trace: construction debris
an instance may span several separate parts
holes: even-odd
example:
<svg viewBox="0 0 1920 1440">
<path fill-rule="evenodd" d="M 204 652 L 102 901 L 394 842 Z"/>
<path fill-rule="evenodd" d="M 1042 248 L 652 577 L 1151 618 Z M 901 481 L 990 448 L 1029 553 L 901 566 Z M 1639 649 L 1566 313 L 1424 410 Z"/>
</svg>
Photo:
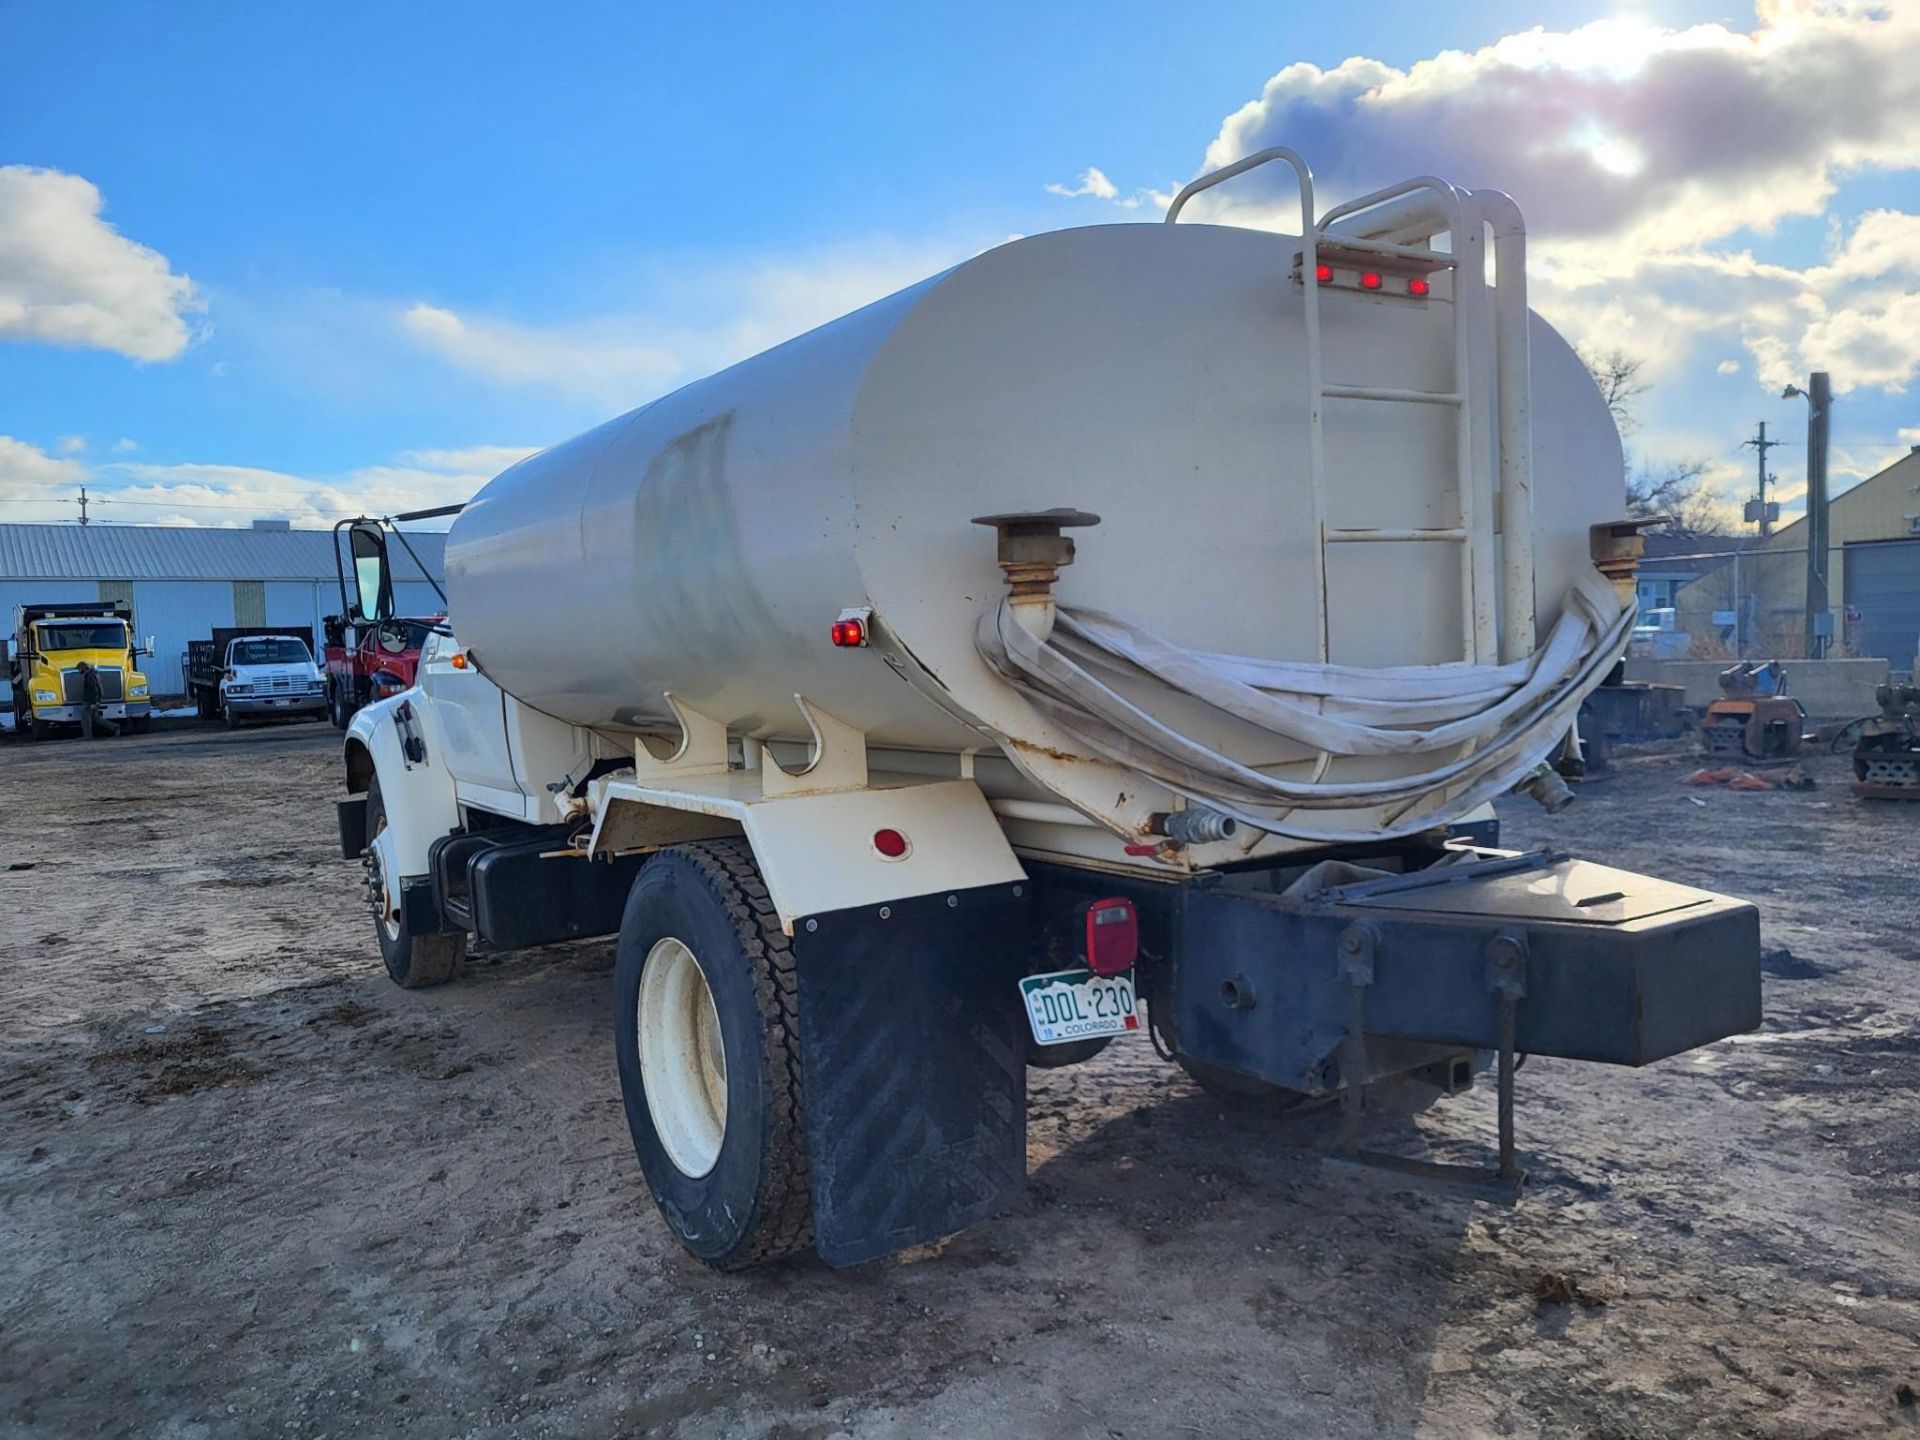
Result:
<svg viewBox="0 0 1920 1440">
<path fill-rule="evenodd" d="M 1786 672 L 1777 660 L 1762 664 L 1746 661 L 1726 669 L 1718 678 L 1723 697 L 1708 705 L 1701 724 L 1703 747 L 1709 756 L 1740 755 L 1755 761 L 1781 760 L 1799 753 L 1808 716 L 1799 700 L 1788 697 Z"/>
<path fill-rule="evenodd" d="M 1877 688 L 1876 698 L 1882 713 L 1861 723 L 1859 738 L 1853 753 L 1853 793 L 1859 798 L 1920 800 L 1920 686 L 1888 683 Z"/>
</svg>

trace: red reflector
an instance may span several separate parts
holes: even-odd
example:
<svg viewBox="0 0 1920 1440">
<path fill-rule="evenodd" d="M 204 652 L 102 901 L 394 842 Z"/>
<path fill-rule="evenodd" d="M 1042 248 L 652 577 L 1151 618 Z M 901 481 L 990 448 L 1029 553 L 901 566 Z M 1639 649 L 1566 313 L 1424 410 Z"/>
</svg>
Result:
<svg viewBox="0 0 1920 1440">
<path fill-rule="evenodd" d="M 1378 272 L 1366 271 L 1361 274 L 1359 283 L 1363 289 L 1372 291 L 1381 289 L 1383 282 L 1382 276 Z"/>
<path fill-rule="evenodd" d="M 1134 967 L 1138 949 L 1138 923 L 1135 908 L 1130 900 L 1114 898 L 1094 902 L 1088 906 L 1086 914 L 1086 960 L 1089 968 L 1097 975 L 1120 975 Z"/>
<path fill-rule="evenodd" d="M 907 854 L 909 847 L 907 837 L 899 831 L 889 828 L 883 828 L 873 833 L 872 842 L 875 849 L 882 856 L 889 859 L 899 859 Z"/>
<path fill-rule="evenodd" d="M 1334 277 L 1334 271 L 1331 265 L 1321 263 L 1316 266 L 1316 281 L 1321 284 L 1330 283 Z"/>
<path fill-rule="evenodd" d="M 836 621 L 831 627 L 831 639 L 834 646 L 845 648 L 856 648 L 865 645 L 866 641 L 864 627 L 860 621 L 851 619 Z"/>
<path fill-rule="evenodd" d="M 1430 291 L 1430 285 L 1427 279 L 1416 277 L 1409 280 L 1408 285 L 1408 294 L 1417 297 L 1426 297 Z"/>
</svg>

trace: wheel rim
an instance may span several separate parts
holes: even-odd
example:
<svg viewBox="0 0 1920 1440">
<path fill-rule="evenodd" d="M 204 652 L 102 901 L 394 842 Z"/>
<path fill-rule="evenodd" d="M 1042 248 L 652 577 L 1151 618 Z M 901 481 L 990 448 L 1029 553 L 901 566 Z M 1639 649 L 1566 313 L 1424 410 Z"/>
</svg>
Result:
<svg viewBox="0 0 1920 1440">
<path fill-rule="evenodd" d="M 377 817 L 373 832 L 362 858 L 364 887 L 367 906 L 378 926 L 390 941 L 397 942 L 401 935 L 399 916 L 388 897 L 377 843 L 387 830 L 386 818 L 383 812 Z"/>
<path fill-rule="evenodd" d="M 636 1009 L 641 1078 L 652 1123 L 671 1161 L 682 1173 L 695 1180 L 708 1174 L 717 1162 L 725 1130 L 727 1113 L 726 1056 L 717 1013 L 707 980 L 693 952 L 680 940 L 667 936 L 653 946 L 644 961 Z"/>
</svg>

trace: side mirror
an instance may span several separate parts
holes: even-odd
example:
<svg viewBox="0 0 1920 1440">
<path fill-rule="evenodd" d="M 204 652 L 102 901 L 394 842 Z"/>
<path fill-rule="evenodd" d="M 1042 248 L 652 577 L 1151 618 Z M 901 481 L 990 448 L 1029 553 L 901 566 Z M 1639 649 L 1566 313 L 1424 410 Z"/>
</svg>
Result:
<svg viewBox="0 0 1920 1440">
<path fill-rule="evenodd" d="M 377 621 L 392 618 L 394 611 L 393 590 L 385 536 L 377 522 L 366 521 L 353 524 L 349 531 L 349 543 L 356 594 L 355 600 L 356 618 Z"/>
</svg>

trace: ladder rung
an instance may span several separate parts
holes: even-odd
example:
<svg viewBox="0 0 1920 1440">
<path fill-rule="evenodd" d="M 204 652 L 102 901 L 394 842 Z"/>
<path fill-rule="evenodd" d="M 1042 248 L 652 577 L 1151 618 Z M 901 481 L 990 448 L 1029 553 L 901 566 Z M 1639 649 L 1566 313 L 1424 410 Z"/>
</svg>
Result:
<svg viewBox="0 0 1920 1440">
<path fill-rule="evenodd" d="M 1325 540 L 1330 543 L 1395 542 L 1463 542 L 1468 538 L 1466 529 L 1459 527 L 1429 529 L 1405 528 L 1330 529 L 1325 532 Z"/>
<path fill-rule="evenodd" d="M 1464 397 L 1456 392 L 1432 392 L 1417 390 L 1367 386 L 1324 384 L 1322 388 L 1323 394 L 1330 398 L 1356 399 L 1460 406 Z"/>
<path fill-rule="evenodd" d="M 1425 247 L 1375 240 L 1333 232 L 1320 231 L 1315 236 L 1316 249 L 1323 247 L 1328 249 L 1358 251 L 1426 261 L 1442 268 L 1452 268 L 1456 262 L 1452 255 Z"/>
</svg>

